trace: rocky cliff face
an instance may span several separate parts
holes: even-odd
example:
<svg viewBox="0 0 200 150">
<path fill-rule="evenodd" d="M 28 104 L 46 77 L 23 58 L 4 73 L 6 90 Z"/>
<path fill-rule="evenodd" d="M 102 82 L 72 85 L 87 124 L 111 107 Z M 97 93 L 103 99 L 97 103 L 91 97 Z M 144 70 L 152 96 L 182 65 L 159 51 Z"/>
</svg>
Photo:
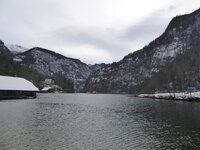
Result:
<svg viewBox="0 0 200 150">
<path fill-rule="evenodd" d="M 112 64 L 109 64 L 93 73 L 88 79 L 85 86 L 86 90 L 91 92 L 94 91 L 104 93 L 125 93 L 129 92 L 129 88 L 136 85 L 140 84 L 146 78 L 151 77 L 155 73 L 159 72 L 163 68 L 169 63 L 173 61 L 176 57 L 176 56 L 184 53 L 190 49 L 196 43 L 200 40 L 200 10 L 199 10 L 187 15 L 178 16 L 172 19 L 172 20 L 163 34 L 142 49 L 126 56 L 120 61 Z"/>
<path fill-rule="evenodd" d="M 11 55 L 11 53 L 8 49 L 4 44 L 3 41 L 0 40 L 0 55 Z"/>
<path fill-rule="evenodd" d="M 107 65 L 105 63 L 101 63 L 99 64 L 89 65 L 91 64 L 88 65 L 92 72 L 94 72 L 100 69 L 101 68 L 105 67 Z"/>
<path fill-rule="evenodd" d="M 166 65 L 162 70 L 155 74 L 150 78 L 145 79 L 142 83 L 137 85 L 130 88 L 130 93 L 136 94 L 147 93 L 152 93 L 159 92 L 163 93 L 176 92 L 181 92 L 185 91 L 189 87 L 195 87 L 196 89 L 200 89 L 200 50 L 200 40 L 199 42 L 194 44 L 192 48 L 181 55 L 179 55 L 171 62 Z"/>
<path fill-rule="evenodd" d="M 74 84 L 75 91 L 78 92 L 82 91 L 85 84 L 85 82 L 87 78 L 91 73 L 92 72 L 89 66 L 77 59 L 68 58 L 64 56 L 54 52 L 44 49 L 36 47 L 22 53 L 17 54 L 14 58 L 14 60 L 27 67 L 36 70 L 40 73 L 51 76 L 60 75 L 61 75 L 72 81 Z"/>
</svg>

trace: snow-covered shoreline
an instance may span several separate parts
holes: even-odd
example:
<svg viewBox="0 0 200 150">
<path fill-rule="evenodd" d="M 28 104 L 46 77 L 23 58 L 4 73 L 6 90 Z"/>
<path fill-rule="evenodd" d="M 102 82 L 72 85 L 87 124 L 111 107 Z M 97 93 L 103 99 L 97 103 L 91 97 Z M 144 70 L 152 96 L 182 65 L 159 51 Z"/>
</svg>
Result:
<svg viewBox="0 0 200 150">
<path fill-rule="evenodd" d="M 199 92 L 194 92 L 190 93 L 186 92 L 178 93 L 164 93 L 148 94 L 143 94 L 137 95 L 137 97 L 144 98 L 149 98 L 160 99 L 175 100 L 190 101 L 199 101 L 200 103 L 200 92 L 198 91 Z"/>
</svg>

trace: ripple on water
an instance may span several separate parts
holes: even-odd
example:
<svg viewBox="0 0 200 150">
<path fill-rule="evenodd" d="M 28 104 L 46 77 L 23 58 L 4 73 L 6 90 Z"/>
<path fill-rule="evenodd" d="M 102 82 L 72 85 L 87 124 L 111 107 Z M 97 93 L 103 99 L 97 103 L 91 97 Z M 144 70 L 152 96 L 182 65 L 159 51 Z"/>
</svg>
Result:
<svg viewBox="0 0 200 150">
<path fill-rule="evenodd" d="M 126 95 L 118 95 L 64 94 L 57 95 L 47 94 L 42 94 L 35 100 L 25 100 L 3 101 L 0 102 L 0 150 L 36 150 L 40 149 L 45 150 L 53 149 L 58 150 L 110 150 L 157 149 L 198 149 L 200 141 L 200 128 L 199 130 L 200 120 L 198 115 L 200 111 L 200 106 L 198 103 L 178 102 L 151 100 L 133 98 Z"/>
</svg>

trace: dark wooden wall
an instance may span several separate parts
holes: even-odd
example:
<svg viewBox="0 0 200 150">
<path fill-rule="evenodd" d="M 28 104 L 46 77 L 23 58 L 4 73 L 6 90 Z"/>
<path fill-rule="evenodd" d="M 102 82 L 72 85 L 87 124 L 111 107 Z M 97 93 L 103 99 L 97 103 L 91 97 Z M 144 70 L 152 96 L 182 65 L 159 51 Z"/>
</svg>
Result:
<svg viewBox="0 0 200 150">
<path fill-rule="evenodd" d="M 16 99 L 31 98 L 36 98 L 36 92 L 32 91 L 12 91 L 4 90 L 0 90 L 0 97 L 1 101 L 3 99 Z"/>
</svg>

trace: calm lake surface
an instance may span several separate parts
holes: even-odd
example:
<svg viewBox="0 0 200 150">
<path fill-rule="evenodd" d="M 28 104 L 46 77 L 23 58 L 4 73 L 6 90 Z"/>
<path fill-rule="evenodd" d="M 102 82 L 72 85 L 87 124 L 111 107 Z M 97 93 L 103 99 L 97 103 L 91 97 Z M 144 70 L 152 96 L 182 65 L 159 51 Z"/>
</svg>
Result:
<svg viewBox="0 0 200 150">
<path fill-rule="evenodd" d="M 200 103 L 192 102 L 194 103 L 188 102 L 142 99 L 131 97 L 127 95 L 81 94 L 40 94 L 37 99 L 30 100 L 14 100 L 0 101 L 0 150 L 133 150 L 137 149 L 146 150 L 158 149 L 156 150 L 175 149 L 179 150 L 188 149 L 200 149 Z"/>
</svg>

